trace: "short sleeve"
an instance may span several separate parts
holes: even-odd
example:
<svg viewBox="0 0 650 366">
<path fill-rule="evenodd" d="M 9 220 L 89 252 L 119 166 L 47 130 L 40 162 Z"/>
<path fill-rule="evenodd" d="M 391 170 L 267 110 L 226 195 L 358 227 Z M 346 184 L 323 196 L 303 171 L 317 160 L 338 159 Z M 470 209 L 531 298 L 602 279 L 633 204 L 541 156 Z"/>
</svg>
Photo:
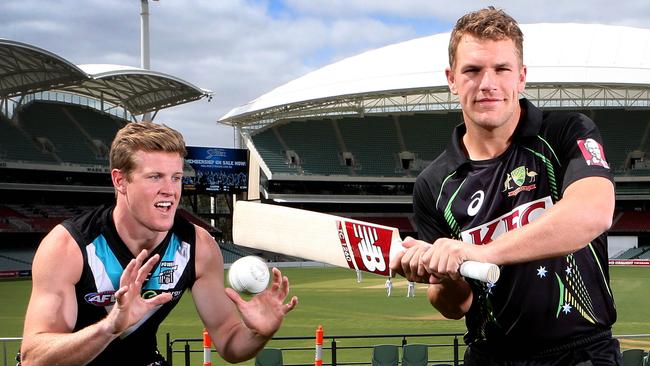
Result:
<svg viewBox="0 0 650 366">
<path fill-rule="evenodd" d="M 564 125 L 560 138 L 559 144 L 560 148 L 558 157 L 564 169 L 564 175 L 562 185 L 562 192 L 574 182 L 583 178 L 594 176 L 598 176 L 606 178 L 613 182 L 613 178 L 612 167 L 607 159 L 606 151 L 599 131 L 595 123 L 585 115 L 576 113 L 571 115 Z"/>
</svg>

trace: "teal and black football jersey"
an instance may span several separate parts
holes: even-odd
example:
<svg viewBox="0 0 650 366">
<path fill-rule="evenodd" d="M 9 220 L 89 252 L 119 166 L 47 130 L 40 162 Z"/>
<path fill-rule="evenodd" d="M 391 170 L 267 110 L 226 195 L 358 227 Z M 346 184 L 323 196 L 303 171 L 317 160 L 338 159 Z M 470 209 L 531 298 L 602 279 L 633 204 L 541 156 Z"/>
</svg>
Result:
<svg viewBox="0 0 650 366">
<path fill-rule="evenodd" d="M 147 365 L 160 359 L 157 349 L 156 333 L 160 324 L 179 301 L 184 291 L 193 285 L 195 278 L 195 228 L 191 223 L 177 215 L 173 227 L 161 243 L 149 255 L 160 254 L 160 260 L 152 270 L 142 288 L 142 296 L 146 298 L 165 292 L 172 293 L 172 300 L 154 309 L 139 322 L 123 333 L 121 337 L 112 342 L 90 365 L 130 364 L 135 365 Z M 83 255 L 83 268 L 80 280 L 75 286 L 78 310 L 75 332 L 104 318 L 112 308 L 115 302 L 114 292 L 119 288 L 120 277 L 124 269 L 134 257 L 117 233 L 112 217 L 114 206 L 99 208 L 74 218 L 66 220 L 62 224 L 77 242 Z"/>
<path fill-rule="evenodd" d="M 420 239 L 432 243 L 439 237 L 448 237 L 479 245 L 487 245 L 500 235 L 529 223 L 537 218 L 561 199 L 564 191 L 572 183 L 588 176 L 598 176 L 613 180 L 611 170 L 605 158 L 600 134 L 593 121 L 579 113 L 543 112 L 522 98 L 522 116 L 509 148 L 497 158 L 481 161 L 470 161 L 464 151 L 461 142 L 466 129 L 464 125 L 457 125 L 448 148 L 418 176 L 414 190 L 414 213 Z M 494 284 L 470 280 L 474 300 L 466 316 L 467 333 L 465 339 L 467 344 L 476 344 L 487 350 L 529 354 L 559 346 L 558 342 L 566 342 L 609 329 L 617 317 L 609 280 L 606 234 L 602 234 L 580 250 L 569 255 L 501 267 L 501 278 Z"/>
</svg>

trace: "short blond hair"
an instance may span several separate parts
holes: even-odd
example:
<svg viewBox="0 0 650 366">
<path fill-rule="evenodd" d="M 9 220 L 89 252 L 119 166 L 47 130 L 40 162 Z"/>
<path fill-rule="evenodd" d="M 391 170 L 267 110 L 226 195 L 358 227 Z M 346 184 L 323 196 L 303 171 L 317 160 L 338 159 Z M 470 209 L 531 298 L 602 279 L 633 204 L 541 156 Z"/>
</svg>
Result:
<svg viewBox="0 0 650 366">
<path fill-rule="evenodd" d="M 139 151 L 152 152 L 165 152 L 178 153 L 180 157 L 184 158 L 187 154 L 184 140 L 181 133 L 163 124 L 157 124 L 150 122 L 141 122 L 137 123 L 129 123 L 118 131 L 112 143 L 110 153 L 110 166 L 111 170 L 118 169 L 128 177 L 136 166 L 135 157 L 135 153 Z"/>
<path fill-rule="evenodd" d="M 452 69 L 455 67 L 455 58 L 457 49 L 461 39 L 465 35 L 470 35 L 480 39 L 484 39 L 497 41 L 509 39 L 513 41 L 515 45 L 521 67 L 523 64 L 523 34 L 516 20 L 502 10 L 489 5 L 489 7 L 473 12 L 466 14 L 458 20 L 451 33 L 448 51 L 449 53 L 449 64 Z"/>
</svg>

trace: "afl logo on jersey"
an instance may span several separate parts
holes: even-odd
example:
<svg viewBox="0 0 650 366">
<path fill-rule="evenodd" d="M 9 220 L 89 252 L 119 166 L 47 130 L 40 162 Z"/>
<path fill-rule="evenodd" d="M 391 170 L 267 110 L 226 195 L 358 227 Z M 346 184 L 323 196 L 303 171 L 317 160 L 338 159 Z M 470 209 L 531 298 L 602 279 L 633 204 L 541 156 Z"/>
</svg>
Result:
<svg viewBox="0 0 650 366">
<path fill-rule="evenodd" d="M 89 293 L 84 296 L 85 301 L 89 304 L 100 307 L 103 307 L 113 305 L 115 302 L 115 291 L 105 291 L 97 293 Z"/>
<path fill-rule="evenodd" d="M 482 190 L 479 190 L 472 195 L 470 204 L 469 205 L 467 210 L 467 214 L 470 216 L 475 216 L 478 212 L 480 209 L 482 205 L 484 200 L 485 194 Z"/>
</svg>

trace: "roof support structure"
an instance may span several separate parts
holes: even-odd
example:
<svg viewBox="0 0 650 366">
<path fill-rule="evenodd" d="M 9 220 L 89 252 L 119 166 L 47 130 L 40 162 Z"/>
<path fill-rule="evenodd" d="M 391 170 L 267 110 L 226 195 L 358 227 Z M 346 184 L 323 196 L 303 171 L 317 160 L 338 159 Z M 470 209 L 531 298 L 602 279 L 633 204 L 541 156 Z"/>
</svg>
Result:
<svg viewBox="0 0 650 366">
<path fill-rule="evenodd" d="M 130 66 L 96 64 L 84 65 L 76 65 L 55 54 L 31 45 L 0 38 L 0 99 L 9 99 L 13 102 L 13 107 L 20 106 L 22 101 L 18 99 L 26 95 L 28 100 L 33 100 L 38 92 L 59 92 L 99 100 L 103 112 L 107 104 L 109 109 L 121 107 L 133 115 L 139 115 L 205 98 L 211 99 L 212 92 L 198 87 L 179 78 L 159 72 Z M 6 115 L 9 115 L 9 105 L 5 102 Z"/>
<path fill-rule="evenodd" d="M 251 134 L 276 122 L 291 119 L 361 117 L 370 114 L 396 114 L 448 112 L 460 110 L 460 105 L 456 96 L 450 93 L 446 86 L 437 88 L 377 92 L 370 94 L 331 97 L 323 100 L 307 101 L 288 105 L 278 106 L 222 120 L 220 123 L 237 127 L 246 133 Z M 650 85 L 643 85 L 571 84 L 528 84 L 522 96 L 527 98 L 538 107 L 545 109 L 582 109 L 605 108 L 650 109 Z"/>
</svg>

